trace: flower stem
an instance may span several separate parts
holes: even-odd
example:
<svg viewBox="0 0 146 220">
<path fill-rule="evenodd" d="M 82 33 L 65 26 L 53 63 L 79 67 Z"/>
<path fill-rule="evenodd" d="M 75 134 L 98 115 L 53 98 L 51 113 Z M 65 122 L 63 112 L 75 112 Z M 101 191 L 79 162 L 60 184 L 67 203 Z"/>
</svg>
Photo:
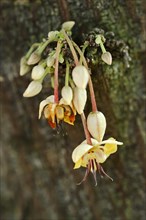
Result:
<svg viewBox="0 0 146 220">
<path fill-rule="evenodd" d="M 66 69 L 65 82 L 65 86 L 68 86 L 69 82 L 69 64 L 67 60 L 66 62 Z"/>
<path fill-rule="evenodd" d="M 36 51 L 39 52 L 37 53 L 41 55 L 44 50 L 51 41 L 50 40 L 47 40 L 41 45 L 40 46 Z"/>
<path fill-rule="evenodd" d="M 100 46 L 103 54 L 104 52 L 105 54 L 106 50 L 102 41 L 100 42 Z"/>
<path fill-rule="evenodd" d="M 91 138 L 90 134 L 88 130 L 85 116 L 84 111 L 81 115 L 82 122 L 84 130 L 85 136 L 86 136 L 87 144 L 88 144 L 92 145 Z"/>
<path fill-rule="evenodd" d="M 92 111 L 95 112 L 97 111 L 97 107 L 96 102 L 94 90 L 92 80 L 90 74 L 89 72 L 89 83 L 88 81 L 90 93 L 92 106 Z M 80 56 L 82 59 L 84 65 L 87 69 L 88 71 L 88 65 L 86 60 L 83 54 L 83 53 L 76 43 L 73 41 L 72 42 L 72 43 L 78 52 Z"/>
<path fill-rule="evenodd" d="M 61 31 L 63 34 L 69 46 L 73 56 L 76 67 L 79 63 L 77 54 L 73 46 L 72 42 L 69 38 L 64 29 L 61 30 Z"/>
<path fill-rule="evenodd" d="M 59 56 L 61 48 L 61 44 L 59 40 L 57 43 L 56 54 L 55 65 L 54 80 L 54 102 L 57 103 L 58 103 L 59 99 L 58 94 L 58 72 L 59 60 Z"/>
<path fill-rule="evenodd" d="M 84 53 L 89 44 L 88 40 L 87 42 L 86 40 L 82 48 L 82 53 L 84 56 Z M 82 63 L 82 57 L 80 55 L 80 63 Z"/>
<path fill-rule="evenodd" d="M 72 79 L 71 78 L 70 76 L 69 78 L 69 82 L 71 86 L 72 89 L 76 88 L 75 87 L 75 85 Z"/>
</svg>

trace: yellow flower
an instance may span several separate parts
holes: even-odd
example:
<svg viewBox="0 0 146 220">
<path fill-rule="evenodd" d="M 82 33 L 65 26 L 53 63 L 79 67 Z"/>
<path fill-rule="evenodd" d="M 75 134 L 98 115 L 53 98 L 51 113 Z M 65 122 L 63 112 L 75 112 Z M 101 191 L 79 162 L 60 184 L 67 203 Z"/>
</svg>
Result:
<svg viewBox="0 0 146 220">
<path fill-rule="evenodd" d="M 95 180 L 97 186 L 96 174 L 96 171 L 98 171 L 101 175 L 105 175 L 109 177 L 111 179 L 104 171 L 101 165 L 100 164 L 105 162 L 106 160 L 109 156 L 117 151 L 117 145 L 121 145 L 124 143 L 116 141 L 114 138 L 110 138 L 107 140 L 99 142 L 95 139 L 91 138 L 92 145 L 89 144 L 88 145 L 86 140 L 81 143 L 80 145 L 75 148 L 72 154 L 72 159 L 75 164 L 74 169 L 77 169 L 81 167 L 87 167 L 85 175 L 81 183 L 86 180 L 87 177 L 90 171 L 92 172 Z"/>
<path fill-rule="evenodd" d="M 48 122 L 49 124 L 52 128 L 56 128 L 57 124 L 59 124 L 59 122 L 63 120 L 65 122 L 72 125 L 74 124 L 76 112 L 74 107 L 71 102 L 70 105 L 67 104 L 63 98 L 58 102 L 60 103 L 55 103 L 54 100 L 54 95 L 51 95 L 40 103 L 39 110 L 39 118 L 41 117 L 42 111 L 44 111 L 44 115 L 47 120 L 48 118 Z"/>
</svg>

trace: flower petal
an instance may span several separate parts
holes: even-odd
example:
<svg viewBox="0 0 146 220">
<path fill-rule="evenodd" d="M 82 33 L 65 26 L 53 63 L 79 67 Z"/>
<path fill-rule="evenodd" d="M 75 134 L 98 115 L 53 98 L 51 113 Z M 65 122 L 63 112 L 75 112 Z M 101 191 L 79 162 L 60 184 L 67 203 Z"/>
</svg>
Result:
<svg viewBox="0 0 146 220">
<path fill-rule="evenodd" d="M 81 144 L 75 148 L 72 154 L 72 159 L 75 164 L 84 154 L 86 154 L 91 148 L 92 150 L 93 146 L 88 144 Z"/>
<path fill-rule="evenodd" d="M 40 119 L 42 112 L 44 108 L 47 104 L 55 102 L 54 101 L 54 95 L 52 95 L 46 98 L 46 99 L 41 102 L 40 101 L 39 110 L 39 117 L 38 118 Z"/>
<path fill-rule="evenodd" d="M 115 153 L 117 150 L 117 144 L 105 144 L 105 147 L 104 145 L 103 149 L 106 155 L 109 155 Z"/>
<path fill-rule="evenodd" d="M 102 163 L 106 161 L 107 157 L 107 156 L 102 150 L 98 149 L 99 150 L 95 152 L 97 162 L 100 163 Z"/>
<path fill-rule="evenodd" d="M 82 163 L 82 159 L 79 159 L 75 164 L 74 169 L 77 169 L 81 167 Z"/>
<path fill-rule="evenodd" d="M 104 141 L 99 142 L 100 145 L 105 144 L 112 144 L 123 145 L 123 143 L 121 142 L 116 141 L 115 139 L 111 137 L 111 138 L 108 139 Z"/>
</svg>

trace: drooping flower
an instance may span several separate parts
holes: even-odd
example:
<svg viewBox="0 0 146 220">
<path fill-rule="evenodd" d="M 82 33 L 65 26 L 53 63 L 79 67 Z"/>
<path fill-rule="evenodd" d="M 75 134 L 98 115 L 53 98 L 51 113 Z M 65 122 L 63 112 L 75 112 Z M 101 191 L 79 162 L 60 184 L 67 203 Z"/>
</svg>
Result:
<svg viewBox="0 0 146 220">
<path fill-rule="evenodd" d="M 86 140 L 81 143 L 80 145 L 75 148 L 72 154 L 72 159 L 75 164 L 74 169 L 77 169 L 81 167 L 86 167 L 86 170 L 85 175 L 83 179 L 79 184 L 80 184 L 84 181 L 85 181 L 90 171 L 91 173 L 92 171 L 95 181 L 95 185 L 97 185 L 96 171 L 97 173 L 97 170 L 102 177 L 104 175 L 110 178 L 112 181 L 112 178 L 107 175 L 100 164 L 105 162 L 106 160 L 109 156 L 117 151 L 117 145 L 121 145 L 124 143 L 116 141 L 114 138 L 110 138 L 107 140 L 99 142 L 95 139 L 91 138 L 92 145 L 86 143 L 88 142 Z"/>
<path fill-rule="evenodd" d="M 39 110 L 39 119 L 41 116 L 43 110 L 44 114 L 44 115 L 47 120 L 48 118 L 48 122 L 49 124 L 52 128 L 56 128 L 57 124 L 59 124 L 60 121 L 63 121 L 67 123 L 72 125 L 74 124 L 76 112 L 74 107 L 71 102 L 70 105 L 66 103 L 64 99 L 60 99 L 59 103 L 55 103 L 54 100 L 54 95 L 51 95 L 40 103 Z"/>
</svg>

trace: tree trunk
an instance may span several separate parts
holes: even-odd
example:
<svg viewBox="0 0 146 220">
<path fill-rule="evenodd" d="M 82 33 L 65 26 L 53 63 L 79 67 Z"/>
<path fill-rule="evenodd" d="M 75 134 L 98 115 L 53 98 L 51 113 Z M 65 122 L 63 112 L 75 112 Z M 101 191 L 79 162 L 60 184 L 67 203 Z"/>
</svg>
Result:
<svg viewBox="0 0 146 220">
<path fill-rule="evenodd" d="M 81 1 L 75 0 L 38 0 L 34 1 L 26 0 L 2 0 L 0 4 L 1 10 L 1 58 L 1 97 L 2 101 L 1 122 L 1 200 L 1 220 L 70 220 L 77 219 L 120 220 L 145 219 L 145 211 L 144 160 L 144 124 L 145 110 L 143 105 L 144 99 L 144 71 L 145 67 L 144 50 L 144 29 L 145 25 L 144 10 L 145 3 L 139 0 L 108 0 L 85 0 Z M 50 30 L 57 30 L 65 20 L 75 20 L 76 24 L 73 33 L 74 40 L 79 43 L 83 33 L 87 33 L 96 27 L 115 34 L 115 41 L 123 40 L 129 47 L 129 52 L 132 59 L 129 68 L 126 64 L 128 56 L 117 56 L 115 51 L 113 66 L 109 67 L 93 65 L 92 70 L 94 87 L 96 91 L 96 97 L 99 109 L 106 115 L 108 125 L 107 136 L 112 136 L 124 143 L 124 147 L 120 147 L 117 153 L 112 156 L 104 165 L 104 169 L 113 177 L 114 181 L 98 178 L 98 186 L 94 188 L 94 184 L 91 174 L 86 182 L 79 186 L 75 185 L 83 178 L 85 169 L 73 170 L 71 155 L 73 150 L 84 138 L 81 122 L 78 116 L 74 127 L 64 125 L 63 131 L 58 134 L 47 125 L 46 121 L 37 119 L 39 102 L 49 95 L 47 89 L 40 95 L 29 99 L 22 98 L 22 94 L 30 80 L 19 76 L 19 61 L 32 43 L 42 40 Z M 89 102 L 87 106 L 88 114 L 91 110 Z"/>
</svg>

